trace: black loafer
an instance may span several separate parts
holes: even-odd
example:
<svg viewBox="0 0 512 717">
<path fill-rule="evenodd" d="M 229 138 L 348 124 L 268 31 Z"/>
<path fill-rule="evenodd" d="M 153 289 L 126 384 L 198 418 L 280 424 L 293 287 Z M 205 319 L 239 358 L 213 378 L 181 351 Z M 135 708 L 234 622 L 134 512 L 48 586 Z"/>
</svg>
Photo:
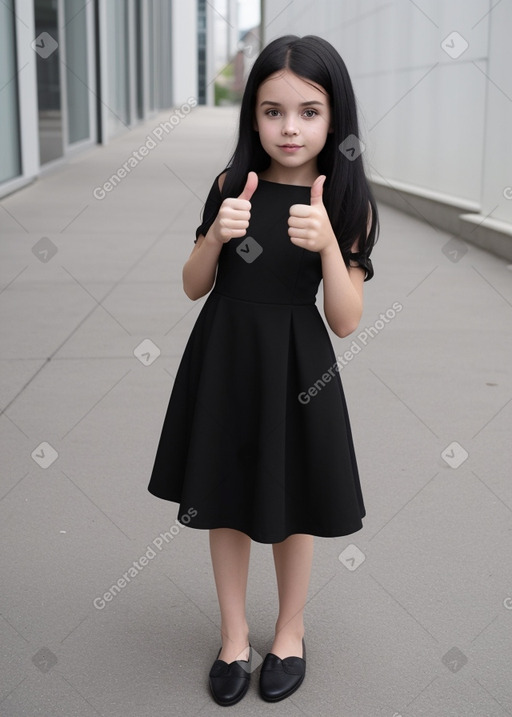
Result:
<svg viewBox="0 0 512 717">
<path fill-rule="evenodd" d="M 272 653 L 268 653 L 265 658 L 261 668 L 260 679 L 260 694 L 263 699 L 270 702 L 275 702 L 284 699 L 294 693 L 300 686 L 304 680 L 306 669 L 306 664 L 305 660 L 306 654 L 304 639 L 302 642 L 303 650 L 303 657 L 290 656 L 282 659 Z"/>
<path fill-rule="evenodd" d="M 211 692 L 214 699 L 219 705 L 226 706 L 235 704 L 243 698 L 247 692 L 249 687 L 252 657 L 252 648 L 249 644 L 249 659 L 245 661 L 240 660 L 229 663 L 219 659 L 216 659 L 209 673 L 209 683 Z"/>
</svg>

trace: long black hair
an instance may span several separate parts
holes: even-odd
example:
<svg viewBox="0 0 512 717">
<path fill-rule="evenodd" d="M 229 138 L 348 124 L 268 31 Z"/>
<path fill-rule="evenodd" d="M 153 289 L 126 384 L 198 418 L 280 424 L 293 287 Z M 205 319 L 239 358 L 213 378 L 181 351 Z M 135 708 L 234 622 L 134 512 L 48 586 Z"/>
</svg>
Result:
<svg viewBox="0 0 512 717">
<path fill-rule="evenodd" d="M 334 47 L 327 41 L 317 36 L 310 35 L 301 37 L 290 35 L 275 39 L 261 51 L 250 72 L 244 92 L 241 105 L 237 146 L 226 168 L 227 172 L 222 189 L 222 198 L 238 196 L 242 192 L 249 171 L 262 172 L 270 165 L 270 157 L 262 147 L 258 133 L 254 128 L 256 97 L 259 86 L 273 73 L 287 69 L 304 79 L 320 85 L 329 95 L 333 131 L 328 134 L 326 142 L 317 159 L 319 173 L 326 175 L 323 193 L 323 200 L 345 261 L 347 261 L 353 244 L 358 238 L 360 252 L 368 257 L 378 236 L 378 216 L 377 207 L 364 171 L 362 156 L 358 151 L 357 139 L 353 159 L 349 151 L 344 154 L 339 147 L 351 134 L 359 139 L 359 133 L 356 102 L 352 85 L 345 63 Z"/>
</svg>

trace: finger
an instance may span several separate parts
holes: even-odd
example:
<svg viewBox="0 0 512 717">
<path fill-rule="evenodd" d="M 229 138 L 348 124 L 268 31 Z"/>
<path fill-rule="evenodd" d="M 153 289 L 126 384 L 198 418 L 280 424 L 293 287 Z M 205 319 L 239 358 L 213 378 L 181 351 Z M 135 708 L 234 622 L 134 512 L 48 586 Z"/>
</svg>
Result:
<svg viewBox="0 0 512 717">
<path fill-rule="evenodd" d="M 247 229 L 249 225 L 249 220 L 221 219 L 220 222 L 220 226 L 226 229 L 232 229 L 236 230 L 241 229 Z"/>
<path fill-rule="evenodd" d="M 323 188 L 326 177 L 325 175 L 320 175 L 313 184 L 311 188 L 311 196 L 310 200 L 311 206 L 323 204 Z"/>
<path fill-rule="evenodd" d="M 293 227 L 288 229 L 288 233 L 290 237 L 291 238 L 304 239 L 308 239 L 309 237 L 309 233 L 307 229 L 302 229 Z"/>
<path fill-rule="evenodd" d="M 310 205 L 295 204 L 290 207 L 289 212 L 290 216 L 301 217 L 307 217 L 311 214 L 311 209 Z"/>
<path fill-rule="evenodd" d="M 304 229 L 308 227 L 310 223 L 310 218 L 305 218 L 290 216 L 288 219 L 288 226 L 290 227 Z"/>
<path fill-rule="evenodd" d="M 309 241 L 306 239 L 300 237 L 292 236 L 291 235 L 290 240 L 294 245 L 295 245 L 302 248 L 309 248 Z"/>
<path fill-rule="evenodd" d="M 245 220 L 249 221 L 251 216 L 250 210 L 228 206 L 223 209 L 222 214 L 222 218 L 227 219 Z"/>
<path fill-rule="evenodd" d="M 250 200 L 252 196 L 256 190 L 258 185 L 258 176 L 254 171 L 249 172 L 245 186 L 242 192 L 238 198 L 241 199 Z"/>
</svg>

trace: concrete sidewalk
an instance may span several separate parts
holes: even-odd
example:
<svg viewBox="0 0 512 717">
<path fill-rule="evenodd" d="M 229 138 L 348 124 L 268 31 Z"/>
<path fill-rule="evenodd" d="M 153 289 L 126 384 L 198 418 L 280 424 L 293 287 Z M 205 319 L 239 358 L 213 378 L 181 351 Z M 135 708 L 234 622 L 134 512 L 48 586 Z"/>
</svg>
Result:
<svg viewBox="0 0 512 717">
<path fill-rule="evenodd" d="M 2 464 L 0 515 L 2 593 L 0 600 L 0 714 L 4 717 L 156 717 L 225 714 L 209 697 L 206 678 L 219 646 L 219 618 L 206 533 L 176 525 L 177 506 L 150 496 L 147 484 L 173 379 L 189 334 L 203 302 L 190 303 L 181 288 L 181 274 L 208 189 L 233 149 L 236 115 L 232 109 L 197 108 L 161 140 L 140 151 L 167 113 L 102 147 L 91 150 L 0 202 L 1 257 L 0 308 L 4 339 L 1 346 Z M 382 205 L 382 233 L 374 252 L 375 278 L 365 285 L 365 312 L 358 331 L 346 339 L 332 338 L 340 359 L 368 515 L 363 530 L 345 538 L 317 540 L 306 622 L 308 665 L 304 686 L 279 706 L 262 702 L 257 694 L 257 669 L 247 696 L 231 714 L 375 717 L 502 717 L 512 714 L 510 667 L 512 659 L 512 494 L 510 447 L 512 420 L 512 273 L 504 261 Z M 270 546 L 253 543 L 247 610 L 254 649 L 263 657 L 271 645 L 278 604 Z M 110 189 L 104 184 L 117 171 L 119 183 Z"/>
</svg>

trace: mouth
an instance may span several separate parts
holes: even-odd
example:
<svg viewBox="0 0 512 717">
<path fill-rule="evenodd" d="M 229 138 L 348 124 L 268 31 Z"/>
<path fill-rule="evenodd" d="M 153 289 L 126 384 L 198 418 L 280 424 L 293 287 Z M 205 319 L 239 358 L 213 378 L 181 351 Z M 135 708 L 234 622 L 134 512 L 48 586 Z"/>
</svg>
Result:
<svg viewBox="0 0 512 717">
<path fill-rule="evenodd" d="M 302 145 L 290 144 L 285 144 L 283 145 L 278 145 L 280 146 L 278 147 L 284 151 L 291 152 L 296 151 L 302 148 L 303 147 Z"/>
</svg>

